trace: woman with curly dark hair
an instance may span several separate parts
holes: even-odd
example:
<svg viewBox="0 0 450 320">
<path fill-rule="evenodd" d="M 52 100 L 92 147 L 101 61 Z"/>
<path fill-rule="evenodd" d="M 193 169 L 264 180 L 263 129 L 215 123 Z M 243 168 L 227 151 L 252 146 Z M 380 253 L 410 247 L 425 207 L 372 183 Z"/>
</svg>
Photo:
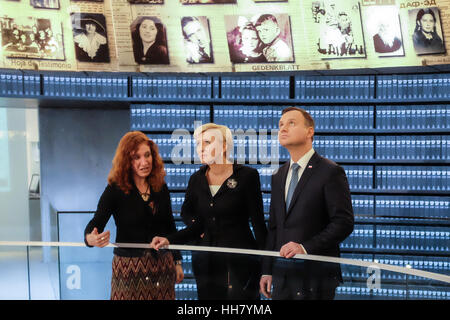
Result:
<svg viewBox="0 0 450 320">
<path fill-rule="evenodd" d="M 116 243 L 150 243 L 155 235 L 163 234 L 167 235 L 176 231 L 175 225 L 172 213 L 170 195 L 164 180 L 165 173 L 163 162 L 159 154 L 157 145 L 143 133 L 138 131 L 133 131 L 124 135 L 120 141 L 116 151 L 108 178 L 108 184 L 100 198 L 95 215 L 85 228 L 85 243 L 90 247 L 105 247 L 110 241 L 110 231 L 103 231 L 112 214 L 117 228 Z M 180 283 L 184 277 L 181 265 L 181 254 L 177 251 L 168 251 L 158 252 L 152 249 L 134 249 L 115 247 L 112 265 L 111 300 L 158 299 L 171 300 L 175 299 L 175 282 Z"/>
</svg>

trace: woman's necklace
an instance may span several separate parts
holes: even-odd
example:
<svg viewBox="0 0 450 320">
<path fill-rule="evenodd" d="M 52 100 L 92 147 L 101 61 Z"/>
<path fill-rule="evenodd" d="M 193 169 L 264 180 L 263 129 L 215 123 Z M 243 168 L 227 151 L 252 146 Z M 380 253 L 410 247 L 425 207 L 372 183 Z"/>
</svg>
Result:
<svg viewBox="0 0 450 320">
<path fill-rule="evenodd" d="M 139 190 L 138 188 L 138 190 L 141 196 L 144 201 L 148 201 L 150 196 L 149 189 L 149 185 L 147 185 L 147 190 L 146 188 L 145 192 L 141 193 Z"/>
</svg>

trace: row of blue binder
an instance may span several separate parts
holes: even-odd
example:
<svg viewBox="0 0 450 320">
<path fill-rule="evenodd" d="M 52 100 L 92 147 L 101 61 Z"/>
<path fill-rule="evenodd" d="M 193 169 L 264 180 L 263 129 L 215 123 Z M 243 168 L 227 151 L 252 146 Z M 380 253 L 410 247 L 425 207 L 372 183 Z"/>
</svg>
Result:
<svg viewBox="0 0 450 320">
<path fill-rule="evenodd" d="M 175 284 L 176 300 L 197 300 L 197 285 L 195 281 L 195 279 L 187 279 L 185 278 L 182 283 L 179 283 Z"/>
<path fill-rule="evenodd" d="M 372 136 L 315 136 L 313 143 L 314 150 L 321 155 L 334 161 L 351 160 L 368 160 L 374 158 L 374 140 Z M 289 155 L 285 160 L 290 159 Z"/>
<path fill-rule="evenodd" d="M 259 99 L 267 99 L 271 100 L 278 99 L 290 99 L 290 78 L 287 76 L 282 77 L 272 76 L 262 77 L 264 76 L 239 77 L 233 76 L 221 76 L 221 99 L 228 99 L 250 100 Z M 220 98 L 216 94 L 215 98 Z"/>
<path fill-rule="evenodd" d="M 23 88 L 23 84 L 24 78 L 22 73 L 16 71 L 12 71 L 8 72 L 0 70 L 0 95 L 3 96 L 21 95 L 24 93 Z"/>
<path fill-rule="evenodd" d="M 133 98 L 144 98 L 167 99 L 208 99 L 212 97 L 212 78 L 205 76 L 169 76 L 162 75 L 158 76 L 135 76 L 131 77 L 132 95 Z"/>
<path fill-rule="evenodd" d="M 448 252 L 450 249 L 450 244 L 448 240 L 450 237 L 450 227 L 412 226 L 393 226 L 385 225 L 383 226 L 377 226 L 376 233 L 376 248 L 382 249 L 405 250 L 431 251 L 438 252 Z"/>
<path fill-rule="evenodd" d="M 41 94 L 40 89 L 41 85 L 47 87 L 43 94 L 47 96 L 106 98 L 123 98 L 127 97 L 140 98 L 181 99 L 206 99 L 213 98 L 249 100 L 259 99 L 264 100 L 277 100 L 290 99 L 290 91 L 291 81 L 289 76 L 210 76 L 188 75 L 178 76 L 156 75 L 127 75 L 119 73 L 50 72 L 34 72 L 0 69 L 0 96 L 25 94 L 33 96 Z M 397 99 L 433 99 L 440 100 L 448 98 L 450 94 L 450 74 L 385 75 L 371 76 L 360 75 L 356 76 L 296 76 L 293 85 L 295 90 L 294 99 L 307 101 L 336 100 L 353 99 L 360 100 L 377 98 L 382 100 Z M 131 78 L 131 96 L 128 92 L 129 78 Z M 44 82 L 41 84 L 41 74 Z"/>
<path fill-rule="evenodd" d="M 450 160 L 450 136 L 440 136 L 381 136 L 377 137 L 376 146 L 376 159 L 401 160 Z"/>
<path fill-rule="evenodd" d="M 365 130 L 370 131 L 394 129 L 407 131 L 409 130 L 446 129 L 450 128 L 450 107 L 432 105 L 430 106 L 377 106 L 375 115 L 373 106 L 308 106 L 304 108 L 310 113 L 315 122 L 315 128 L 318 133 L 334 130 Z M 132 128 L 139 130 L 164 130 L 171 131 L 181 128 L 194 128 L 194 121 L 200 120 L 204 123 L 210 122 L 209 106 L 175 105 L 133 104 L 130 109 Z M 213 122 L 227 126 L 232 130 L 241 130 L 245 132 L 253 130 L 258 132 L 266 130 L 268 135 L 274 130 L 278 130 L 283 106 L 275 106 L 213 105 Z"/>
<path fill-rule="evenodd" d="M 383 75 L 377 76 L 377 98 L 382 99 L 445 99 L 450 97 L 450 74 L 412 74 L 410 75 Z"/>
<path fill-rule="evenodd" d="M 344 240 L 341 244 L 342 249 L 383 249 L 393 250 L 446 252 L 450 250 L 448 239 L 450 239 L 450 227 L 420 226 L 404 226 L 380 225 L 376 226 L 370 225 L 356 225 L 351 235 Z"/>
<path fill-rule="evenodd" d="M 387 190 L 401 190 L 424 191 L 450 191 L 450 167 L 434 166 L 376 166 L 376 183 L 378 189 Z"/>
<path fill-rule="evenodd" d="M 128 97 L 128 80 L 126 76 L 111 74 L 105 74 L 61 73 L 45 73 L 43 76 L 43 94 L 50 97 L 95 98 L 104 98 L 108 99 L 117 98 L 124 98 Z"/>
<path fill-rule="evenodd" d="M 448 130 L 450 127 L 450 107 L 443 105 L 411 105 L 409 106 L 377 106 L 376 113 L 376 128 L 381 129 L 387 129 L 406 130 L 413 129 L 417 130 L 436 129 L 443 129 Z"/>
<path fill-rule="evenodd" d="M 258 130 L 265 129 L 270 130 L 279 128 L 279 121 L 282 115 L 282 111 L 286 106 L 250 106 L 238 105 L 228 106 L 214 105 L 214 122 L 228 126 L 231 129 L 241 129 L 245 130 L 252 129 Z M 369 129 L 374 129 L 374 115 L 372 106 L 308 106 L 303 108 L 309 112 L 315 121 L 315 130 L 346 130 L 350 129 L 354 130 Z"/>
<path fill-rule="evenodd" d="M 420 196 L 394 195 L 396 196 L 377 195 L 375 198 L 375 214 L 379 216 L 404 217 L 408 217 L 412 218 L 416 217 L 433 218 L 448 218 L 450 210 L 450 197 Z M 353 199 L 356 196 L 352 196 Z"/>
<path fill-rule="evenodd" d="M 362 300 L 390 300 L 394 299 L 399 300 L 428 300 L 426 299 L 435 300 L 450 300 L 450 290 L 446 287 L 442 287 L 438 288 L 434 286 L 430 289 L 426 289 L 421 286 L 404 286 L 384 285 L 379 288 L 369 289 L 365 283 L 359 283 L 356 285 L 348 285 L 344 284 L 336 288 L 336 299 L 353 300 L 360 298 Z"/>
<path fill-rule="evenodd" d="M 374 99 L 375 77 L 373 76 L 368 76 L 359 75 L 355 76 L 295 76 L 295 98 L 303 101 L 330 100 L 357 99 Z"/>
<path fill-rule="evenodd" d="M 209 106 L 181 105 L 164 105 L 142 104 L 132 104 L 130 108 L 131 126 L 131 130 L 148 131 L 173 131 L 177 129 L 185 129 L 191 131 L 195 129 L 196 123 L 201 124 L 210 123 L 210 110 Z"/>
<path fill-rule="evenodd" d="M 410 267 L 413 269 L 443 274 L 450 272 L 450 257 L 416 256 L 409 256 L 387 255 L 375 255 L 375 259 L 380 263 L 388 264 L 396 266 L 405 267 Z M 425 279 L 414 275 L 407 275 L 403 274 L 402 277 L 404 279 L 408 278 L 408 282 L 417 283 L 417 280 L 421 280 Z M 383 279 L 383 272 L 381 276 Z"/>
</svg>

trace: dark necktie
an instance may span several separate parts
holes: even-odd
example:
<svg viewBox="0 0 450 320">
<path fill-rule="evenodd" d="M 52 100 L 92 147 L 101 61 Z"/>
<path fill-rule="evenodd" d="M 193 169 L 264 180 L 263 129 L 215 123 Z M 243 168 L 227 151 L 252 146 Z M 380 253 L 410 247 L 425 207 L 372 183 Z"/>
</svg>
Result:
<svg viewBox="0 0 450 320">
<path fill-rule="evenodd" d="M 300 167 L 297 163 L 293 163 L 291 167 L 292 173 L 291 180 L 288 188 L 288 192 L 286 200 L 286 210 L 290 209 L 289 208 L 290 203 L 292 199 L 293 194 L 298 182 L 298 171 Z"/>
</svg>

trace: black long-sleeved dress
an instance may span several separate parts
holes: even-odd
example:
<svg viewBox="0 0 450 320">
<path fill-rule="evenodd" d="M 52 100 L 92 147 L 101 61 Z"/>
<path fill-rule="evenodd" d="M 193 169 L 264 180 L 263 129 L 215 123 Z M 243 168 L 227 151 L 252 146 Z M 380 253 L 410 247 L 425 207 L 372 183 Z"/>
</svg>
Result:
<svg viewBox="0 0 450 320">
<path fill-rule="evenodd" d="M 188 227 L 168 237 L 170 244 L 182 244 L 193 241 L 202 246 L 260 249 L 264 248 L 267 231 L 264 220 L 262 196 L 260 186 L 259 175 L 257 170 L 243 165 L 233 164 L 233 174 L 225 180 L 216 194 L 212 196 L 206 176 L 207 166 L 203 166 L 195 173 L 190 178 L 182 208 L 181 215 Z M 260 262 L 259 257 L 239 254 L 232 254 L 193 252 L 193 266 L 196 279 L 199 300 L 212 299 L 259 299 Z M 250 221 L 253 227 L 253 234 L 250 226 Z"/>
</svg>

